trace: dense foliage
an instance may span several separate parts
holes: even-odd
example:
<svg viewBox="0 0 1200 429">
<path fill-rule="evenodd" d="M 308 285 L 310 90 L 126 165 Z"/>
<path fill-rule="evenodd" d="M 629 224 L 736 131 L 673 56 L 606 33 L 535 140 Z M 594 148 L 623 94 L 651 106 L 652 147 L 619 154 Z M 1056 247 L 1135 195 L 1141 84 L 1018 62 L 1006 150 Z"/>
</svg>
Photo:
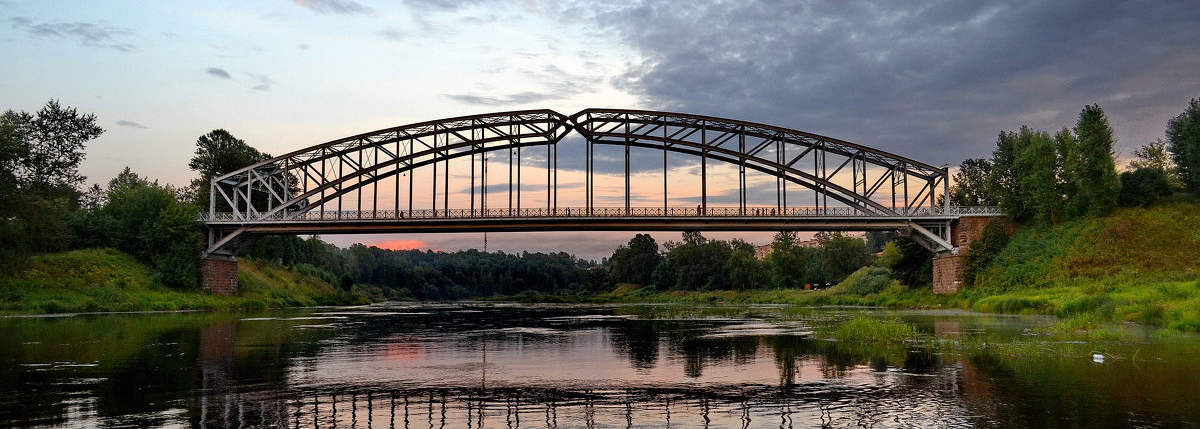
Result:
<svg viewBox="0 0 1200 429">
<path fill-rule="evenodd" d="M 85 179 L 77 170 L 84 157 L 83 148 L 86 143 L 103 133 L 103 129 L 97 126 L 95 115 L 80 114 L 73 108 L 61 106 L 57 101 L 52 100 L 36 113 L 9 110 L 0 115 L 0 272 L 11 270 L 31 254 L 43 252 L 64 250 L 70 240 L 70 232 L 66 225 L 66 218 L 77 205 L 80 193 L 76 188 Z"/>
<path fill-rule="evenodd" d="M 1194 192 L 1200 189 L 1200 99 L 1191 99 L 1186 110 L 1168 122 L 1166 130 L 1166 136 L 1169 143 L 1168 148 L 1178 169 L 1179 175 L 1188 189 Z"/>
<path fill-rule="evenodd" d="M 951 191 L 952 203 L 960 205 L 989 205 L 994 202 L 1011 218 L 1022 224 L 1053 224 L 1086 216 L 1099 216 L 1111 211 L 1117 204 L 1121 182 L 1117 174 L 1113 144 L 1113 131 L 1102 109 L 1096 105 L 1089 105 L 1082 110 L 1074 129 L 1064 128 L 1054 134 L 1023 126 L 1016 132 L 1001 131 L 991 159 L 967 159 L 955 176 L 956 183 Z"/>
<path fill-rule="evenodd" d="M 383 298 L 394 299 L 447 300 L 527 293 L 548 294 L 575 293 L 585 291 L 590 269 L 595 265 L 565 253 L 527 253 L 481 252 L 475 249 L 453 252 L 436 252 L 428 250 L 391 250 L 357 244 L 343 250 L 314 237 L 304 239 L 294 236 L 264 237 L 245 250 L 243 255 L 253 258 L 269 260 L 292 266 L 347 289 L 356 284 L 380 288 Z"/>
</svg>

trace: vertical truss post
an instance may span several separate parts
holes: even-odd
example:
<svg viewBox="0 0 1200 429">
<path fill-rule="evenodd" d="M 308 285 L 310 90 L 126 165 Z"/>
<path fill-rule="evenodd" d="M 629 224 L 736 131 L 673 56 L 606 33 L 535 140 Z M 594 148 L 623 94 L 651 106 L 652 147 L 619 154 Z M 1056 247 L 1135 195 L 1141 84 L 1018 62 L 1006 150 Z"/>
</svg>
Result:
<svg viewBox="0 0 1200 429">
<path fill-rule="evenodd" d="M 739 135 L 739 154 L 741 154 L 739 165 L 739 215 L 744 216 L 746 215 L 747 198 L 746 191 L 745 162 L 745 154 L 746 150 L 745 145 L 745 130 L 742 126 Z"/>
<path fill-rule="evenodd" d="M 668 195 L 668 151 L 667 134 L 668 128 L 666 120 L 664 119 L 662 124 L 663 136 L 662 148 L 663 154 L 663 215 L 665 216 L 669 210 Z"/>
<path fill-rule="evenodd" d="M 560 140 L 558 140 L 551 145 L 553 150 L 553 209 L 557 212 L 557 199 L 558 195 L 557 182 L 557 178 L 558 174 L 557 167 L 558 156 L 557 145 Z"/>
<path fill-rule="evenodd" d="M 451 158 L 449 156 L 449 133 L 446 136 L 447 141 L 445 142 L 447 147 L 445 156 L 443 156 L 444 161 L 443 176 L 443 209 L 445 217 L 449 215 L 449 208 L 448 204 L 449 196 L 449 174 Z"/>
<path fill-rule="evenodd" d="M 521 163 L 522 159 L 521 154 L 522 148 L 518 145 L 516 149 L 516 209 L 518 214 L 520 214 L 521 204 L 522 175 L 522 168 Z"/>
<path fill-rule="evenodd" d="M 701 143 L 702 147 L 701 152 L 701 180 L 702 185 L 701 194 L 701 209 L 699 214 L 703 215 L 707 213 L 707 170 L 706 165 L 708 141 L 707 138 L 707 122 L 702 122 L 701 135 Z"/>
<path fill-rule="evenodd" d="M 433 152 L 429 154 L 433 157 L 433 175 L 429 177 L 432 184 L 432 191 L 430 194 L 430 212 L 433 217 L 438 217 L 438 134 L 433 134 Z"/>
<path fill-rule="evenodd" d="M 624 182 L 625 186 L 624 211 L 627 217 L 630 213 L 630 194 L 631 180 L 630 171 L 631 167 L 630 152 L 629 123 L 628 116 L 624 122 L 624 125 L 626 137 L 624 139 Z"/>
</svg>

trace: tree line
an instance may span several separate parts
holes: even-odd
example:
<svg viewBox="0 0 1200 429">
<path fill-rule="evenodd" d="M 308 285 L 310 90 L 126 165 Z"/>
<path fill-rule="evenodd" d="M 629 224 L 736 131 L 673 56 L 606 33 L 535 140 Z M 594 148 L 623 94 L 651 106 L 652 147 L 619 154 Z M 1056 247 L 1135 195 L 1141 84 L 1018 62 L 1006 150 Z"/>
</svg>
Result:
<svg viewBox="0 0 1200 429">
<path fill-rule="evenodd" d="M 1105 215 L 1117 206 L 1132 207 L 1148 205 L 1179 192 L 1194 192 L 1200 189 L 1200 99 L 1192 99 L 1183 113 L 1168 121 L 1165 141 L 1159 139 L 1134 150 L 1135 159 L 1118 174 L 1112 127 L 1099 105 L 1084 106 L 1073 129 L 1065 127 L 1054 133 L 1023 126 L 1017 131 L 1001 131 L 991 158 L 966 159 L 955 174 L 950 196 L 953 204 L 967 206 L 998 206 L 1013 220 L 1026 225 L 1054 224 L 1083 217 Z"/>
<path fill-rule="evenodd" d="M 991 158 L 966 159 L 955 174 L 950 196 L 953 204 L 968 206 L 999 206 L 1009 218 L 1024 226 L 1054 225 L 1079 218 L 1103 216 L 1117 207 L 1144 207 L 1172 196 L 1193 194 L 1200 189 L 1200 99 L 1192 99 L 1183 112 L 1169 120 L 1165 128 L 1166 140 L 1158 139 L 1133 151 L 1134 159 L 1118 173 L 1112 128 L 1099 105 L 1084 106 L 1073 129 L 1065 127 L 1052 134 L 1025 126 L 1014 132 L 1001 131 Z M 1003 250 L 1008 240 L 1006 228 L 998 223 L 988 224 L 967 252 L 964 267 L 964 280 L 968 285 Z"/>
<path fill-rule="evenodd" d="M 780 288 L 802 288 L 839 283 L 856 271 L 876 262 L 875 252 L 894 253 L 892 270 L 916 285 L 929 283 L 928 270 L 932 255 L 910 239 L 893 234 L 872 232 L 862 239 L 839 232 L 823 232 L 816 235 L 816 246 L 802 245 L 794 232 L 786 231 L 776 234 L 765 257 L 758 259 L 753 245 L 739 239 L 727 241 L 706 238 L 699 232 L 689 231 L 682 234 L 681 241 L 668 241 L 661 248 L 649 234 L 637 234 L 627 244 L 617 248 L 604 266 L 593 269 L 603 281 L 591 285 L 604 288 L 592 292 L 601 292 L 621 284 L 651 285 L 661 290 L 742 290 L 767 287 Z"/>
</svg>

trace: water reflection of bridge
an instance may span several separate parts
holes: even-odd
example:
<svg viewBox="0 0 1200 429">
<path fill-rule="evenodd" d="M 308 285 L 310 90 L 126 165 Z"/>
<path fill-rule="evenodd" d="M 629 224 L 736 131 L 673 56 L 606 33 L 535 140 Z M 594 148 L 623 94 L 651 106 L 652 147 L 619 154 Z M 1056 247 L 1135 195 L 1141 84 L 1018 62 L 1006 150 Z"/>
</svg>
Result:
<svg viewBox="0 0 1200 429">
<path fill-rule="evenodd" d="M 198 428 L 284 427 L 305 428 L 525 428 L 752 427 L 872 427 L 882 424 L 915 427 L 971 425 L 970 419 L 945 417 L 965 415 L 958 402 L 961 392 L 957 383 L 946 384 L 944 380 L 958 380 L 955 374 L 919 378 L 922 384 L 871 383 L 860 385 L 810 385 L 784 390 L 776 386 L 704 387 L 668 389 L 575 390 L 532 388 L 438 388 L 432 389 L 338 388 L 282 393 L 231 393 L 202 401 Z M 872 398 L 869 406 L 862 398 Z"/>
</svg>

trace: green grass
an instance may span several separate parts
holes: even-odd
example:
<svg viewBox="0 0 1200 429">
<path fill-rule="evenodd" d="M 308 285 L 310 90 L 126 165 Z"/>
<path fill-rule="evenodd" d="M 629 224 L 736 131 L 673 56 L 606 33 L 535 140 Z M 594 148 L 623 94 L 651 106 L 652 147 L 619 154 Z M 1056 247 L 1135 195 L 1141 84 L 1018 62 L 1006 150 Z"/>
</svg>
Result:
<svg viewBox="0 0 1200 429">
<path fill-rule="evenodd" d="M 841 342 L 853 343 L 872 342 L 900 342 L 917 338 L 919 334 L 913 326 L 898 320 L 886 320 L 860 316 L 836 326 L 830 336 Z"/>
<path fill-rule="evenodd" d="M 346 304 L 370 302 L 366 295 L 341 292 L 316 277 L 270 264 L 247 260 L 239 260 L 239 295 L 231 297 L 216 296 L 196 290 L 176 290 L 160 285 L 146 265 L 129 255 L 112 249 L 86 249 L 33 257 L 23 269 L 0 278 L 0 314 L 30 314 L 92 312 L 205 310 L 245 308 L 253 309 L 328 304 Z"/>
<path fill-rule="evenodd" d="M 1200 207 L 1193 204 L 1174 203 L 1146 209 L 1122 209 L 1104 218 L 1078 220 L 1058 226 L 1027 229 L 1016 234 L 1008 246 L 980 276 L 979 284 L 956 295 L 974 311 L 1023 314 L 1052 314 L 1065 319 L 1079 319 L 1075 324 L 1096 325 L 1107 323 L 1133 322 L 1157 325 L 1180 331 L 1200 332 L 1200 251 Z"/>
</svg>

